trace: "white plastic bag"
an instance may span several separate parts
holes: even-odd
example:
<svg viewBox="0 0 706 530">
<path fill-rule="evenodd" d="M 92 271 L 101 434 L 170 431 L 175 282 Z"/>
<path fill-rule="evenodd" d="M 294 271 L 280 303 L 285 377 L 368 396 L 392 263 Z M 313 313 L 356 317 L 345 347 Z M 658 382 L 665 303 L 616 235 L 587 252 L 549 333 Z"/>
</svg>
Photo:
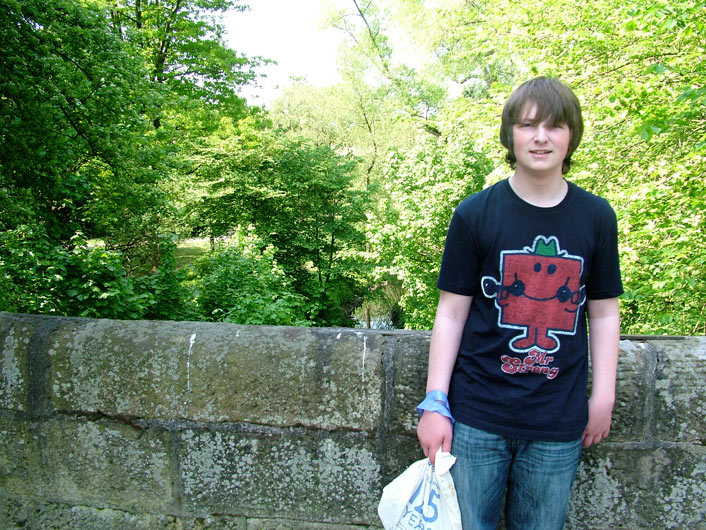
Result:
<svg viewBox="0 0 706 530">
<path fill-rule="evenodd" d="M 385 530 L 462 530 L 461 518 L 454 485 L 449 470 L 456 460 L 454 456 L 439 449 L 435 458 L 435 467 L 428 458 L 415 462 L 384 488 L 378 508 L 378 513 Z"/>
</svg>

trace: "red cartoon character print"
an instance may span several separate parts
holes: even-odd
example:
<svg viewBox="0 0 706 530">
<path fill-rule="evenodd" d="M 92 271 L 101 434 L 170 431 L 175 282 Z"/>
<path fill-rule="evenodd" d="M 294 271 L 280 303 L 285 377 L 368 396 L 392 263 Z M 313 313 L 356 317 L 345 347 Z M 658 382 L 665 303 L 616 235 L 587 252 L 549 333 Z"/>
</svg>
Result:
<svg viewBox="0 0 706 530">
<path fill-rule="evenodd" d="M 490 276 L 482 277 L 482 290 L 486 297 L 495 298 L 495 305 L 499 311 L 498 326 L 523 331 L 510 341 L 509 348 L 516 352 L 529 352 L 536 349 L 551 354 L 559 349 L 560 343 L 557 334 L 574 334 L 577 327 L 579 308 L 585 301 L 585 287 L 580 285 L 584 259 L 561 251 L 557 237 L 536 236 L 532 246 L 519 250 L 501 251 L 500 266 L 501 282 Z"/>
</svg>

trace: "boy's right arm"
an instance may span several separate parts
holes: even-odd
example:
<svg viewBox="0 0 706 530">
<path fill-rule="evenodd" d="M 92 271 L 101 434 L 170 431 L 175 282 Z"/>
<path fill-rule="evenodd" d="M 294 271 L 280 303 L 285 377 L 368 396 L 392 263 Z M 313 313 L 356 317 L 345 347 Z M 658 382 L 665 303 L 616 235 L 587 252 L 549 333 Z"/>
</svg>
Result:
<svg viewBox="0 0 706 530">
<path fill-rule="evenodd" d="M 468 317 L 473 297 L 455 294 L 445 291 L 441 291 L 431 338 L 427 384 L 426 391 L 442 390 L 447 396 L 451 377 L 458 353 L 465 324 Z M 435 455 L 440 446 L 444 452 L 450 452 L 453 431 L 450 419 L 435 412 L 424 411 L 420 419 L 417 430 L 419 441 L 425 455 L 434 463 Z"/>
</svg>

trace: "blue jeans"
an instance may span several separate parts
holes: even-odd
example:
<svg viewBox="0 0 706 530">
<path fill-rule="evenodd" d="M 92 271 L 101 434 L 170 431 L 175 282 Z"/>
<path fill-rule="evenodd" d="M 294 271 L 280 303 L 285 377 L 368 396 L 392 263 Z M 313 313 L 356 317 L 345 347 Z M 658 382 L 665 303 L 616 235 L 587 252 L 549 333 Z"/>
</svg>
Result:
<svg viewBox="0 0 706 530">
<path fill-rule="evenodd" d="M 582 439 L 570 442 L 550 442 L 515 439 L 488 433 L 456 421 L 451 452 L 457 459 L 451 471 L 457 493 L 464 530 L 495 530 L 498 524 L 503 501 L 505 496 L 505 522 L 507 530 L 561 530 L 565 524 L 571 487 L 576 474 L 582 447 Z"/>
</svg>

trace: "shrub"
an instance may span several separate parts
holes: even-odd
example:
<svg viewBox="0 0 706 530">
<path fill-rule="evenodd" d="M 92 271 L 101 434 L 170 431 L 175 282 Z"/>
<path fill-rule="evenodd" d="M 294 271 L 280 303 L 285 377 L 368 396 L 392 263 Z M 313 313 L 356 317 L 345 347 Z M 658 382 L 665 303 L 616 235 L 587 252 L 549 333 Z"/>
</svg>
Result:
<svg viewBox="0 0 706 530">
<path fill-rule="evenodd" d="M 205 320 L 243 324 L 266 325 L 307 325 L 305 299 L 294 291 L 291 281 L 274 260 L 274 250 L 272 246 L 263 247 L 259 240 L 239 235 L 217 246 L 211 254 L 195 263 L 200 278 L 197 282 L 197 303 L 202 316 Z"/>
</svg>

